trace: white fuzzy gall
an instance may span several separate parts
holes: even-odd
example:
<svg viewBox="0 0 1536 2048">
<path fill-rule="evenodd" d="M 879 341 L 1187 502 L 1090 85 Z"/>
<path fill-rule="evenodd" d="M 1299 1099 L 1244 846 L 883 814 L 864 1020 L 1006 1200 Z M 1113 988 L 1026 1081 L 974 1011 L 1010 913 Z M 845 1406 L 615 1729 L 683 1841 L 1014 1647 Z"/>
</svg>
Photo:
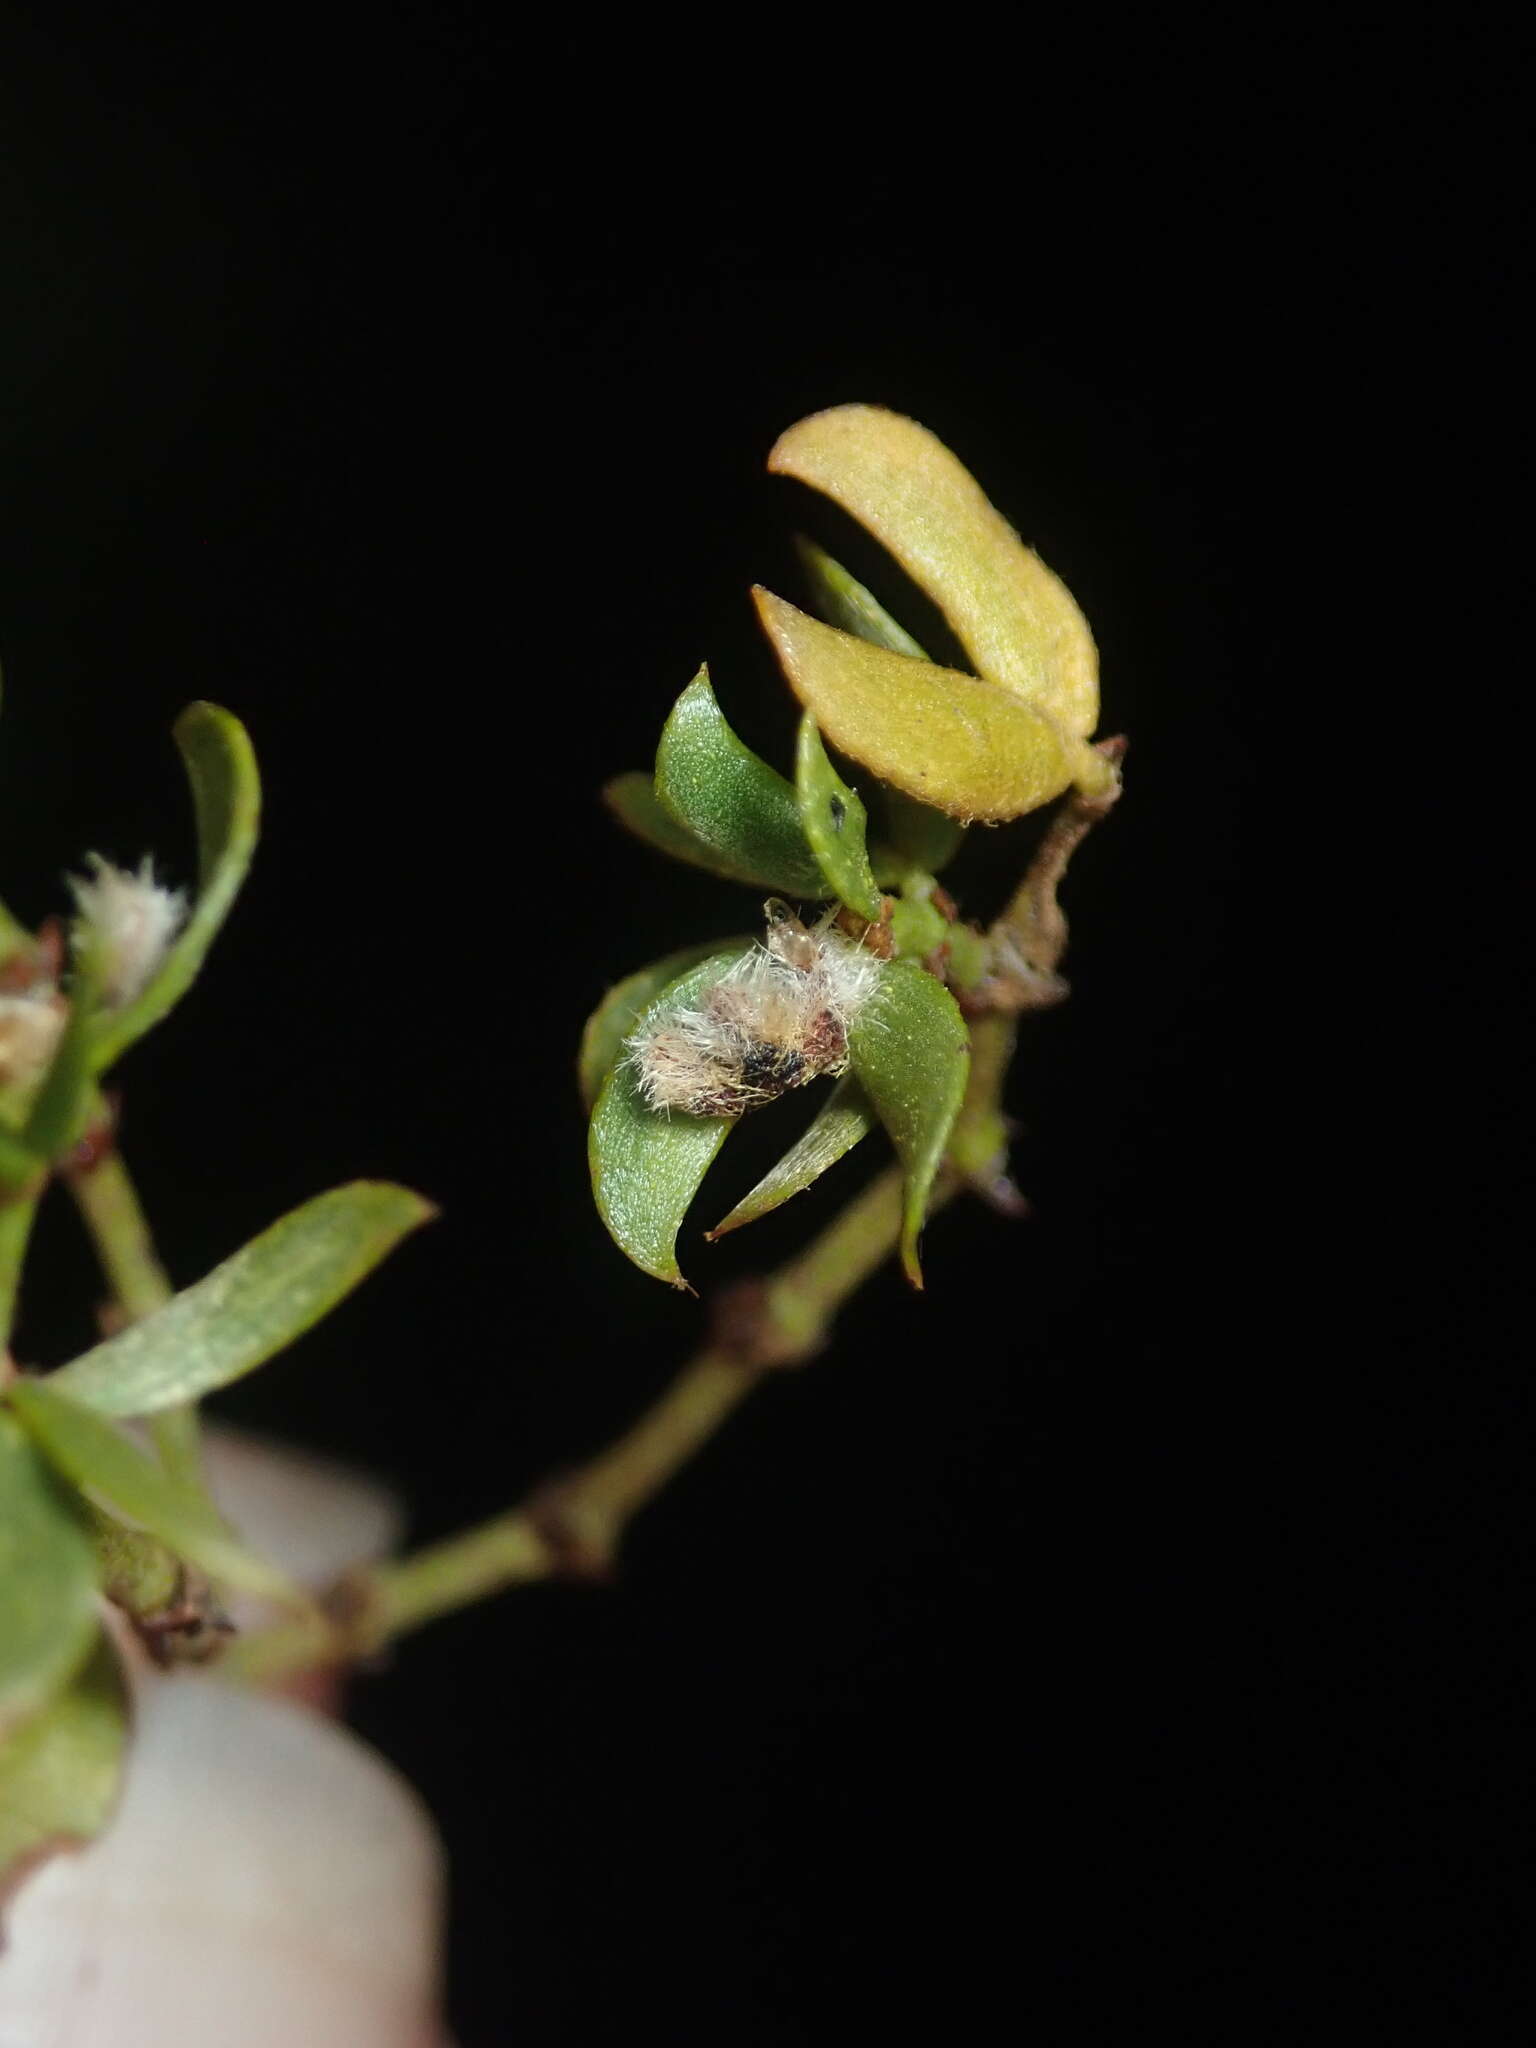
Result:
<svg viewBox="0 0 1536 2048">
<path fill-rule="evenodd" d="M 660 1003 L 647 1013 L 625 1044 L 643 1095 L 653 1109 L 702 1116 L 740 1116 L 823 1074 L 838 1075 L 847 1068 L 849 1028 L 877 991 L 882 971 L 879 959 L 827 926 L 809 929 L 776 900 L 767 905 L 768 929 L 765 942 L 744 955 L 687 1005 Z"/>
<path fill-rule="evenodd" d="M 154 975 L 186 914 L 185 894 L 156 883 L 151 856 L 145 855 L 136 874 L 117 867 L 95 854 L 86 856 L 93 870 L 91 878 L 68 877 L 78 910 L 76 946 L 89 950 L 101 972 L 103 1002 L 117 1009 L 134 1000 Z"/>
</svg>

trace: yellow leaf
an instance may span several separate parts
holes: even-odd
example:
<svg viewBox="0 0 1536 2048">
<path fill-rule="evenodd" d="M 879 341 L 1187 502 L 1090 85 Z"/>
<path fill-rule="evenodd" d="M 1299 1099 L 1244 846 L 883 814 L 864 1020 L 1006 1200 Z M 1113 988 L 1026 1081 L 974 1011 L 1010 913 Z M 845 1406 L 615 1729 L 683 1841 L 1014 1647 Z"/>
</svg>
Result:
<svg viewBox="0 0 1536 2048">
<path fill-rule="evenodd" d="M 889 651 L 820 623 L 764 589 L 753 591 L 758 611 L 791 687 L 835 746 L 889 784 L 956 817 L 997 822 L 1019 816 L 1052 799 L 1075 781 L 1085 788 L 1100 789 L 1114 772 L 1085 742 L 1061 730 L 1048 717 L 996 683 Z"/>
<path fill-rule="evenodd" d="M 925 427 L 876 406 L 844 405 L 808 417 L 783 434 L 769 456 L 770 471 L 796 478 L 829 496 L 874 534 L 940 608 L 982 677 L 1020 696 L 1077 738 L 1091 734 L 1098 718 L 1098 656 L 1087 622 L 1064 584 L 1028 549 L 956 458 Z"/>
</svg>

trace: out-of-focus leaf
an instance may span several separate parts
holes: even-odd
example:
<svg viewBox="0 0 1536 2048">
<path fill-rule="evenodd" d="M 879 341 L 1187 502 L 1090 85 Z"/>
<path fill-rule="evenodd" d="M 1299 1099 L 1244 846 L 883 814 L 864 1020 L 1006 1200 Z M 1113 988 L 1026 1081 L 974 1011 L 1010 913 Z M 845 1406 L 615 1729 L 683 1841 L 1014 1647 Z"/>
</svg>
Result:
<svg viewBox="0 0 1536 2048">
<path fill-rule="evenodd" d="M 612 779 L 601 791 L 606 806 L 624 827 L 655 850 L 677 860 L 705 870 L 724 879 L 753 886 L 774 887 L 775 881 L 710 848 L 673 818 L 657 797 L 652 776 L 642 771 L 630 771 Z"/>
<path fill-rule="evenodd" d="M 827 755 L 813 718 L 808 712 L 802 717 L 797 742 L 797 792 L 803 829 L 828 887 L 846 906 L 872 922 L 880 917 L 881 901 L 866 851 L 866 812 L 861 798 L 837 773 Z"/>
<path fill-rule="evenodd" d="M 260 1365 L 314 1324 L 381 1262 L 403 1236 L 437 1214 L 432 1204 L 408 1189 L 384 1182 L 354 1182 L 315 1197 L 281 1219 L 160 1310 L 125 1329 L 51 1375 L 48 1386 L 101 1414 L 128 1417 L 152 1415 L 200 1398 Z"/>
<path fill-rule="evenodd" d="M 578 1080 L 584 1104 L 589 1112 L 625 1040 L 647 1007 L 686 970 L 707 957 L 718 955 L 726 943 L 745 949 L 752 941 L 744 938 L 738 941 L 712 941 L 678 950 L 629 975 L 609 989 L 589 1017 L 583 1032 L 578 1059 Z"/>
<path fill-rule="evenodd" d="M 87 1652 L 96 1627 L 96 1565 L 91 1540 L 80 1515 L 14 1417 L 0 1409 L 0 1741 L 14 1725 L 42 1708 L 67 1680 Z"/>
<path fill-rule="evenodd" d="M 810 1186 L 873 1128 L 876 1120 L 862 1091 L 851 1075 L 843 1077 L 802 1137 L 706 1237 L 715 1240 L 765 1215 Z"/>
<path fill-rule="evenodd" d="M 813 415 L 786 431 L 769 456 L 769 469 L 821 490 L 874 534 L 940 608 L 982 676 L 1009 689 L 1080 738 L 1091 733 L 1098 717 L 1098 657 L 1087 623 L 1068 589 L 1021 540 L 950 451 L 919 423 L 880 408 L 848 404 Z"/>
<path fill-rule="evenodd" d="M 908 961 L 896 960 L 885 970 L 879 995 L 855 1018 L 849 1037 L 851 1067 L 894 1144 L 904 1171 L 901 1256 L 904 1269 L 913 1286 L 922 1287 L 918 1241 L 931 1190 L 965 1091 L 969 1067 L 969 1042 L 965 1024 L 951 994 L 936 980 Z"/>
<path fill-rule="evenodd" d="M 188 1490 L 101 1416 L 42 1381 L 22 1380 L 13 1385 L 10 1397 L 19 1419 L 45 1456 L 64 1477 L 164 1542 L 176 1555 L 204 1570 L 211 1578 L 302 1611 L 312 1608 L 311 1598 L 232 1535 L 205 1497 Z"/>
<path fill-rule="evenodd" d="M 104 1633 L 97 1631 L 93 1653 L 64 1689 L 0 1746 L 0 1891 L 20 1877 L 48 1850 L 91 1840 L 109 1820 L 118 1790 L 126 1743 L 128 1711 L 126 1691 L 116 1654 Z"/>
<path fill-rule="evenodd" d="M 734 1120 L 655 1111 L 645 1103 L 632 1062 L 620 1060 L 611 1068 L 599 1094 L 589 1129 L 589 1159 L 594 1195 L 600 1215 L 619 1248 L 644 1271 L 675 1286 L 686 1286 L 676 1261 L 675 1240 L 681 1222 Z M 739 947 L 718 952 L 668 985 L 649 1009 L 689 1005 L 746 950 Z"/>
<path fill-rule="evenodd" d="M 828 889 L 803 831 L 795 788 L 739 740 L 720 711 L 705 668 L 678 698 L 664 728 L 656 757 L 655 791 L 675 820 L 743 877 L 801 900 L 821 900 Z"/>
<path fill-rule="evenodd" d="M 960 819 L 1006 820 L 1037 808 L 1075 782 L 1097 792 L 1113 782 L 1113 769 L 1086 743 L 1069 735 L 1015 693 L 997 684 L 881 649 L 823 624 L 764 589 L 754 591 L 759 614 L 792 688 L 839 751 L 909 794 Z"/>
<path fill-rule="evenodd" d="M 49 1066 L 32 1099 L 21 1134 L 23 1145 L 36 1155 L 51 1160 L 58 1158 L 78 1139 L 87 1120 L 93 1098 L 92 1048 L 99 988 L 95 964 L 86 956 L 78 962 L 70 992 L 70 1008 Z"/>
<path fill-rule="evenodd" d="M 92 1064 L 98 1074 L 170 1011 L 191 986 L 244 881 L 255 848 L 260 812 L 260 783 L 252 745 L 244 727 L 231 713 L 210 702 L 195 702 L 182 713 L 173 731 L 193 792 L 199 848 L 199 887 L 189 917 L 150 982 L 132 1002 L 99 1018 L 93 1033 Z"/>
<path fill-rule="evenodd" d="M 808 538 L 797 536 L 795 545 L 808 579 L 814 613 L 829 624 L 887 650 L 927 661 L 926 651 L 842 565 Z M 956 820 L 892 787 L 883 791 L 885 835 L 898 854 L 917 867 L 936 875 L 953 858 L 964 838 L 964 827 Z"/>
<path fill-rule="evenodd" d="M 0 1123 L 0 1202 L 16 1191 L 29 1188 L 46 1168 L 46 1162 L 26 1146 L 19 1134 Z"/>
</svg>

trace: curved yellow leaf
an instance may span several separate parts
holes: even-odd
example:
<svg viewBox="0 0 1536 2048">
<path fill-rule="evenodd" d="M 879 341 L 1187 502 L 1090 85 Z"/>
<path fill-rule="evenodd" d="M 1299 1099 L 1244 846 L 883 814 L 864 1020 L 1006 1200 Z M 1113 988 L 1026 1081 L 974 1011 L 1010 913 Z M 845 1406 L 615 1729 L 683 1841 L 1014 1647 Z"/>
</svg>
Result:
<svg viewBox="0 0 1536 2048">
<path fill-rule="evenodd" d="M 782 434 L 768 458 L 770 471 L 796 478 L 830 497 L 873 533 L 941 609 L 981 676 L 1021 696 L 1079 738 L 1091 734 L 1098 717 L 1098 657 L 1088 624 L 1065 585 L 1022 541 L 951 452 L 919 423 L 881 408 L 849 404 L 811 415 Z"/>
<path fill-rule="evenodd" d="M 1096 789 L 1112 771 L 1085 742 L 1062 731 L 1050 719 L 1001 685 L 889 651 L 825 625 L 759 587 L 753 591 L 758 611 L 791 686 L 832 743 L 845 754 L 909 795 L 964 820 L 1002 821 L 1022 815 L 1055 797 L 1075 781 Z"/>
</svg>

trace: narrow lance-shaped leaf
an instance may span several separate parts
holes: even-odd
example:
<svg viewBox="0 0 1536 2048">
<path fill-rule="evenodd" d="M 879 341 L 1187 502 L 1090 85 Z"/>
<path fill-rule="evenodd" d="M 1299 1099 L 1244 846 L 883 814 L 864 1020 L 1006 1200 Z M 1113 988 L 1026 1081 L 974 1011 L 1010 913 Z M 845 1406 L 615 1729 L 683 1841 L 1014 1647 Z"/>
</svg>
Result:
<svg viewBox="0 0 1536 2048">
<path fill-rule="evenodd" d="M 1098 718 L 1098 656 L 1086 621 L 1067 588 L 1022 541 L 947 447 L 917 422 L 877 407 L 849 404 L 813 415 L 786 431 L 769 456 L 769 469 L 821 490 L 873 533 L 940 607 L 982 676 L 1012 691 L 1078 736 L 1090 734 Z"/>
<path fill-rule="evenodd" d="M 111 1423 L 45 1382 L 22 1380 L 11 1389 L 11 1400 L 24 1426 L 52 1464 L 72 1484 L 95 1495 L 167 1545 L 177 1555 L 226 1584 L 305 1612 L 313 1605 L 309 1597 L 283 1574 L 250 1551 L 227 1529 L 207 1499 L 183 1487 Z"/>
<path fill-rule="evenodd" d="M 199 1398 L 256 1368 L 307 1330 L 379 1264 L 403 1236 L 436 1214 L 432 1205 L 408 1189 L 388 1183 L 355 1182 L 317 1196 L 286 1215 L 163 1308 L 57 1370 L 48 1385 L 101 1414 L 128 1417 L 152 1415 Z"/>
<path fill-rule="evenodd" d="M 957 818 L 1002 821 L 1022 815 L 1059 794 L 1075 780 L 1097 791 L 1114 778 L 1103 758 L 1012 692 L 989 681 L 888 652 L 823 624 L 764 589 L 753 592 L 761 619 L 792 688 L 834 746 L 884 780 Z"/>
<path fill-rule="evenodd" d="M 771 1212 L 810 1185 L 841 1158 L 873 1128 L 876 1120 L 859 1085 L 850 1074 L 838 1083 L 815 1119 L 798 1141 L 706 1237 L 715 1240 Z"/>
<path fill-rule="evenodd" d="M 701 960 L 719 954 L 728 942 L 744 950 L 752 941 L 745 939 L 730 942 L 712 941 L 675 951 L 630 975 L 610 988 L 590 1015 L 583 1032 L 578 1059 L 578 1080 L 584 1105 L 590 1111 L 608 1073 L 618 1057 L 625 1038 L 635 1029 L 641 1015 L 668 985 Z"/>
<path fill-rule="evenodd" d="M 641 771 L 629 771 L 610 780 L 602 789 L 603 800 L 614 817 L 633 835 L 662 854 L 725 879 L 757 887 L 778 887 L 776 876 L 764 873 L 749 861 L 713 849 L 677 821 L 658 799 L 652 775 Z"/>
<path fill-rule="evenodd" d="M 904 1174 L 901 1256 L 905 1273 L 914 1286 L 922 1287 L 918 1240 L 932 1187 L 965 1092 L 969 1066 L 969 1043 L 965 1023 L 952 996 L 938 981 L 908 961 L 896 960 L 885 970 L 879 995 L 855 1020 L 850 1033 L 850 1066 L 894 1143 Z"/>
<path fill-rule="evenodd" d="M 47 1851 L 91 1840 L 105 1825 L 115 1805 L 126 1748 L 128 1709 L 126 1690 L 115 1650 L 100 1631 L 87 1661 L 59 1694 L 0 1746 L 0 1891 L 26 1873 Z"/>
<path fill-rule="evenodd" d="M 739 740 L 721 713 L 705 668 L 697 676 L 680 695 L 663 730 L 656 759 L 655 790 L 662 804 L 689 833 L 725 860 L 738 875 L 802 900 L 819 900 L 828 893 L 803 831 L 795 788 Z"/>
<path fill-rule="evenodd" d="M 93 1035 L 92 1067 L 99 1073 L 172 1009 L 192 984 L 244 881 L 256 844 L 260 806 L 260 784 L 254 753 L 246 730 L 231 713 L 212 703 L 196 702 L 183 712 L 173 729 L 194 797 L 199 850 L 199 887 L 189 918 L 149 983 L 130 1004 L 100 1017 Z"/>
<path fill-rule="evenodd" d="M 48 1069 L 34 1095 L 21 1134 L 23 1145 L 36 1155 L 51 1160 L 57 1158 L 77 1140 L 88 1116 L 93 1093 L 91 1060 L 93 1031 L 97 1021 L 98 979 L 94 961 L 86 954 L 79 959 L 70 992 L 70 1009 Z"/>
<path fill-rule="evenodd" d="M 826 623 L 877 646 L 926 662 L 926 651 L 845 568 L 817 544 L 800 535 L 794 543 L 807 577 L 814 612 Z M 895 851 L 916 866 L 934 875 L 944 869 L 963 843 L 965 828 L 957 820 L 891 786 L 882 791 L 885 832 Z"/>
<path fill-rule="evenodd" d="M 881 900 L 866 850 L 867 817 L 862 799 L 838 774 L 827 755 L 813 718 L 808 712 L 802 717 L 797 742 L 797 792 L 803 829 L 828 887 L 847 907 L 873 922 L 880 917 Z"/>
<path fill-rule="evenodd" d="M 675 1241 L 682 1219 L 735 1120 L 655 1111 L 645 1103 L 632 1062 L 621 1058 L 610 1070 L 593 1111 L 589 1133 L 589 1160 L 595 1201 L 602 1219 L 618 1246 L 642 1270 L 675 1286 L 686 1286 L 676 1260 Z M 667 986 L 649 1010 L 690 1004 L 747 949 L 739 947 L 717 953 Z"/>
<path fill-rule="evenodd" d="M 96 1568 L 92 1543 L 79 1513 L 13 1415 L 0 1408 L 0 1742 L 11 1727 L 41 1708 L 61 1687 L 86 1654 L 96 1628 Z"/>
</svg>

